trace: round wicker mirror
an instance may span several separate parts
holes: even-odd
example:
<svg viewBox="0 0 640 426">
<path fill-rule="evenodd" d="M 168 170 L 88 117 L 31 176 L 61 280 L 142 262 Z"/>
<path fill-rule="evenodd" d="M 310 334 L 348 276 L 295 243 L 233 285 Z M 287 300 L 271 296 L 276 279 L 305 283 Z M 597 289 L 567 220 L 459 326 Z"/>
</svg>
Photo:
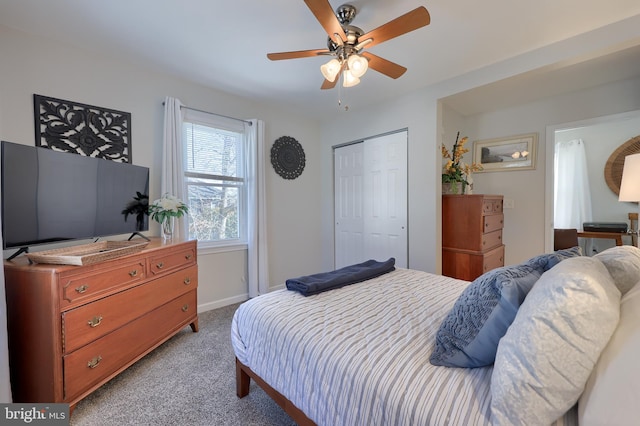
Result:
<svg viewBox="0 0 640 426">
<path fill-rule="evenodd" d="M 617 195 L 619 195 L 619 193 L 625 157 L 628 155 L 635 154 L 640 152 L 640 136 L 633 137 L 624 143 L 613 152 L 605 164 L 604 173 L 605 180 L 610 189 Z"/>
</svg>

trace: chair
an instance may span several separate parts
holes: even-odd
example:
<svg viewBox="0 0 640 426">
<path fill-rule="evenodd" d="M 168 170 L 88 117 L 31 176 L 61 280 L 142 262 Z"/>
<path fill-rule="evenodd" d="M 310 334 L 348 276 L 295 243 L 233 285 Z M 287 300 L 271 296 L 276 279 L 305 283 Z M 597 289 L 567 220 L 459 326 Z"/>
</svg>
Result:
<svg viewBox="0 0 640 426">
<path fill-rule="evenodd" d="M 637 212 L 635 213 L 628 213 L 630 224 L 629 233 L 630 231 L 632 241 L 632 245 L 638 247 L 637 241 L 638 237 L 638 214 Z"/>
<path fill-rule="evenodd" d="M 577 229 L 554 229 L 554 251 L 573 247 L 578 246 L 578 236 Z"/>
</svg>

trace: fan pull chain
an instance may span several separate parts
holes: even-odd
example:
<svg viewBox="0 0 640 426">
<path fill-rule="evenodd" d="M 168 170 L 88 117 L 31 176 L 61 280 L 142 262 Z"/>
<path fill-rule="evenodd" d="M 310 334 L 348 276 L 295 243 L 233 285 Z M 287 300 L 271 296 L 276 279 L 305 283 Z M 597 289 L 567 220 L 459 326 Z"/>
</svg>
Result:
<svg viewBox="0 0 640 426">
<path fill-rule="evenodd" d="M 349 110 L 349 106 L 346 103 L 346 101 L 344 102 L 345 104 L 343 108 L 342 89 L 342 84 L 340 84 L 340 80 L 343 79 L 342 73 L 340 73 L 340 74 L 337 86 L 338 86 L 338 108 L 340 109 L 344 109 L 345 112 Z"/>
</svg>

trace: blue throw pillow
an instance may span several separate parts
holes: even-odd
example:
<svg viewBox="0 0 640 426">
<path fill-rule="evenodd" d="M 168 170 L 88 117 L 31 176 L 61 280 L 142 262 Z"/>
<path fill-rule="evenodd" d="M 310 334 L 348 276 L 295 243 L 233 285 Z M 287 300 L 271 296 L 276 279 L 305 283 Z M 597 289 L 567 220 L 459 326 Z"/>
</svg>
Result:
<svg viewBox="0 0 640 426">
<path fill-rule="evenodd" d="M 580 255 L 580 249 L 575 247 L 535 257 L 521 264 L 503 267 L 488 272 L 479 277 L 464 290 L 441 325 L 436 335 L 435 346 L 430 358 L 432 365 L 472 368 L 487 366 L 493 364 L 499 342 L 513 321 L 520 306 L 528 293 L 542 274 L 564 259 Z"/>
</svg>

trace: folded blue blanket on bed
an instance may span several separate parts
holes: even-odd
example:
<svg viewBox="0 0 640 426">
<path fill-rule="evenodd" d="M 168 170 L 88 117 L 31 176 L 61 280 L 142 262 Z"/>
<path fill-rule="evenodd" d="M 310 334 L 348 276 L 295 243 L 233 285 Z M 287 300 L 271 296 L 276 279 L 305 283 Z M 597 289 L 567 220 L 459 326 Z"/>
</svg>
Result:
<svg viewBox="0 0 640 426">
<path fill-rule="evenodd" d="M 365 262 L 348 266 L 337 270 L 310 275 L 292 279 L 286 279 L 286 285 L 287 289 L 300 292 L 302 295 L 307 296 L 334 289 L 360 282 L 376 277 L 395 270 L 395 259 L 391 258 L 383 262 L 376 261 L 372 259 Z"/>
</svg>

